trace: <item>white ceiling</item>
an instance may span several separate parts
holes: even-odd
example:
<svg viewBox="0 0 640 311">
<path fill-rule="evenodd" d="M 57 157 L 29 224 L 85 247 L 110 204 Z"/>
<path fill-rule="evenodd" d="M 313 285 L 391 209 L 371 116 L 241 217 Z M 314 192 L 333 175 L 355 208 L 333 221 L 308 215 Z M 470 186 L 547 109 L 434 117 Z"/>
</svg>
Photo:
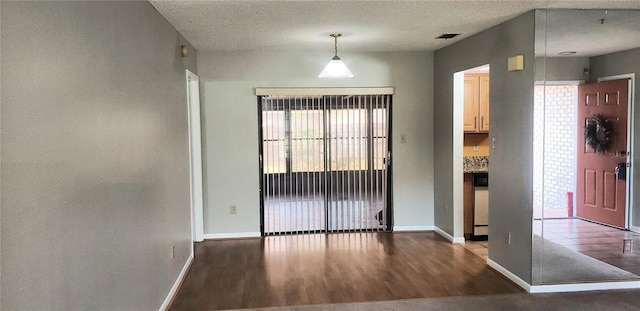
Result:
<svg viewBox="0 0 640 311">
<path fill-rule="evenodd" d="M 329 33 L 340 32 L 344 36 L 338 40 L 339 51 L 431 51 L 436 50 L 536 8 L 607 8 L 612 9 L 631 8 L 640 9 L 640 1 L 619 1 L 615 0 L 597 1 L 520 1 L 512 0 L 490 1 L 316 1 L 174 1 L 150 0 L 151 4 L 200 51 L 286 51 L 333 50 L 333 39 L 329 37 Z M 446 41 L 434 38 L 444 33 L 463 33 L 457 37 Z"/>
<path fill-rule="evenodd" d="M 550 10 L 545 14 L 537 15 L 536 25 L 542 25 L 536 27 L 536 55 L 541 56 L 545 55 L 549 57 L 590 57 L 640 47 L 640 10 Z M 572 51 L 577 53 L 569 56 L 562 56 L 558 54 L 565 51 Z"/>
</svg>

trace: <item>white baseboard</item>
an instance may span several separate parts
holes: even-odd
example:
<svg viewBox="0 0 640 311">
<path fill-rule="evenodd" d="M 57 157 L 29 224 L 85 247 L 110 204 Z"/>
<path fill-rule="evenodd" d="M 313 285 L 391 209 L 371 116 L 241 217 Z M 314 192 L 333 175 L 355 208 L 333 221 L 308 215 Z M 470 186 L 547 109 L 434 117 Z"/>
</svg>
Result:
<svg viewBox="0 0 640 311">
<path fill-rule="evenodd" d="M 525 290 L 530 293 L 543 293 L 566 292 L 591 291 L 598 290 L 629 289 L 636 289 L 640 288 L 640 281 L 623 281 L 607 282 L 585 283 L 564 284 L 544 285 L 531 285 L 529 284 L 494 261 L 488 258 L 487 264 L 492 268 Z"/>
<path fill-rule="evenodd" d="M 636 289 L 640 288 L 640 281 L 617 281 L 615 282 L 608 282 L 586 283 L 567 284 L 547 285 L 534 285 L 530 286 L 529 293 L 542 293 L 565 292 L 590 291 L 599 290 L 628 289 Z"/>
<path fill-rule="evenodd" d="M 465 243 L 465 238 L 463 237 L 454 237 L 445 231 L 437 227 L 433 227 L 435 228 L 435 232 L 443 237 L 452 243 L 456 244 L 459 243 Z"/>
<path fill-rule="evenodd" d="M 183 281 L 188 271 L 191 266 L 194 257 L 193 253 L 191 253 L 184 265 L 167 296 L 159 309 L 160 311 L 164 311 L 168 309 L 177 292 Z"/>
<path fill-rule="evenodd" d="M 241 232 L 239 233 L 224 233 L 208 234 L 204 234 L 204 238 L 205 240 L 212 239 L 224 239 L 245 238 L 250 238 L 261 237 L 261 236 L 260 232 Z"/>
<path fill-rule="evenodd" d="M 523 289 L 528 292 L 532 292 L 530 290 L 532 286 L 530 284 L 523 280 L 519 277 L 500 265 L 494 261 L 490 259 L 487 259 L 487 264 L 492 268 L 510 280 Z"/>
<path fill-rule="evenodd" d="M 432 226 L 394 226 L 393 229 L 394 232 L 413 231 L 434 231 L 436 227 Z"/>
</svg>

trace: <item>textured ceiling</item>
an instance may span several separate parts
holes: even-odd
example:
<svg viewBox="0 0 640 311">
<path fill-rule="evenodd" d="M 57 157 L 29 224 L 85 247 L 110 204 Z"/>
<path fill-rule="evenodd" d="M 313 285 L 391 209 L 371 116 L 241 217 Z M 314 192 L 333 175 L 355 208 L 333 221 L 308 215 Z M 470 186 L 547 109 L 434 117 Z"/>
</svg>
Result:
<svg viewBox="0 0 640 311">
<path fill-rule="evenodd" d="M 567 57 L 589 57 L 640 47 L 640 10 L 550 10 L 545 14 L 536 15 L 536 56 L 562 57 L 559 52 L 571 51 L 576 53 Z"/>
<path fill-rule="evenodd" d="M 332 50 L 333 40 L 327 35 L 338 31 L 344 35 L 338 40 L 339 51 L 397 51 L 436 50 L 536 8 L 633 8 L 640 9 L 640 1 L 511 1 L 507 0 L 497 1 L 232 1 L 167 1 L 151 0 L 152 5 L 200 51 L 287 51 Z M 457 38 L 447 40 L 434 39 L 444 33 L 462 33 Z"/>
</svg>

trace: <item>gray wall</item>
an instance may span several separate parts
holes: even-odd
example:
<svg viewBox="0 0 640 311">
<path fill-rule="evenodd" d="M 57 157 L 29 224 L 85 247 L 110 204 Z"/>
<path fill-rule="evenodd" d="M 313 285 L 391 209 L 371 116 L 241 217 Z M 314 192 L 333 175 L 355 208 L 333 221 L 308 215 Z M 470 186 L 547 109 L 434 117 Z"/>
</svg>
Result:
<svg viewBox="0 0 640 311">
<path fill-rule="evenodd" d="M 624 74 L 635 73 L 635 96 L 633 106 L 633 117 L 634 127 L 633 139 L 634 149 L 631 151 L 635 161 L 638 161 L 640 152 L 640 133 L 638 129 L 640 125 L 640 108 L 638 108 L 638 95 L 640 91 L 640 48 L 590 58 L 590 70 L 591 82 L 596 82 L 597 78 Z M 634 179 L 632 184 L 633 186 L 634 200 L 632 206 L 632 225 L 640 228 L 640 165 L 632 165 L 633 169 Z"/>
<path fill-rule="evenodd" d="M 435 166 L 435 225 L 454 236 L 462 236 L 461 228 L 454 229 L 454 215 L 449 207 L 453 204 L 453 119 L 453 73 L 489 63 L 491 67 L 490 113 L 490 137 L 497 139 L 496 149 L 491 149 L 489 165 L 490 179 L 490 212 L 489 218 L 491 242 L 489 246 L 489 258 L 529 283 L 531 279 L 532 175 L 532 141 L 534 66 L 534 12 L 530 12 L 435 52 L 434 86 Z M 507 58 L 518 54 L 524 54 L 524 71 L 507 72 Z M 506 233 L 511 232 L 511 245 L 506 244 Z"/>
<path fill-rule="evenodd" d="M 204 89 L 205 150 L 206 158 L 205 179 L 206 183 L 205 234 L 254 233 L 259 232 L 259 194 L 257 101 L 254 92 L 254 87 L 362 87 L 395 86 L 393 103 L 394 173 L 395 225 L 402 227 L 424 227 L 433 225 L 433 57 L 432 52 L 381 53 L 340 53 L 341 57 L 354 74 L 356 78 L 334 80 L 316 78 L 331 56 L 331 49 L 320 52 L 200 52 L 198 65 Z M 229 214 L 230 204 L 238 204 L 238 214 Z M 406 134 L 407 143 L 400 144 L 400 134 Z"/>
<path fill-rule="evenodd" d="M 539 57 L 535 59 L 535 81 L 583 81 L 588 79 L 588 74 L 587 76 L 583 73 L 585 68 L 589 68 L 589 57 L 546 57 L 548 58 Z"/>
<path fill-rule="evenodd" d="M 180 45 L 189 45 L 148 2 L 2 2 L 1 23 L 2 52 L 1 135 L 1 257 L 2 310 L 158 310 L 190 253 L 189 176 L 185 68 L 196 71 L 196 52 L 192 47 L 188 59 L 179 55 Z"/>
</svg>

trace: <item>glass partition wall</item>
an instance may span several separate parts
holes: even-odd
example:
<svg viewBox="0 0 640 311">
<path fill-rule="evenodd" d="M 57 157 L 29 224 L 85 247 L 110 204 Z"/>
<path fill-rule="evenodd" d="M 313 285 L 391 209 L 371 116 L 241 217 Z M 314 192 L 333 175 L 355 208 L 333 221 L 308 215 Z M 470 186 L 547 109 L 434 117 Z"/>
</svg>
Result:
<svg viewBox="0 0 640 311">
<path fill-rule="evenodd" d="M 636 126 L 640 125 L 640 109 L 636 108 L 634 94 L 638 88 L 640 75 L 640 10 L 537 10 L 536 15 L 536 76 L 534 114 L 534 146 L 533 233 L 532 285 L 539 285 L 640 280 L 640 214 L 640 173 L 632 161 L 639 159 L 640 143 Z"/>
</svg>

